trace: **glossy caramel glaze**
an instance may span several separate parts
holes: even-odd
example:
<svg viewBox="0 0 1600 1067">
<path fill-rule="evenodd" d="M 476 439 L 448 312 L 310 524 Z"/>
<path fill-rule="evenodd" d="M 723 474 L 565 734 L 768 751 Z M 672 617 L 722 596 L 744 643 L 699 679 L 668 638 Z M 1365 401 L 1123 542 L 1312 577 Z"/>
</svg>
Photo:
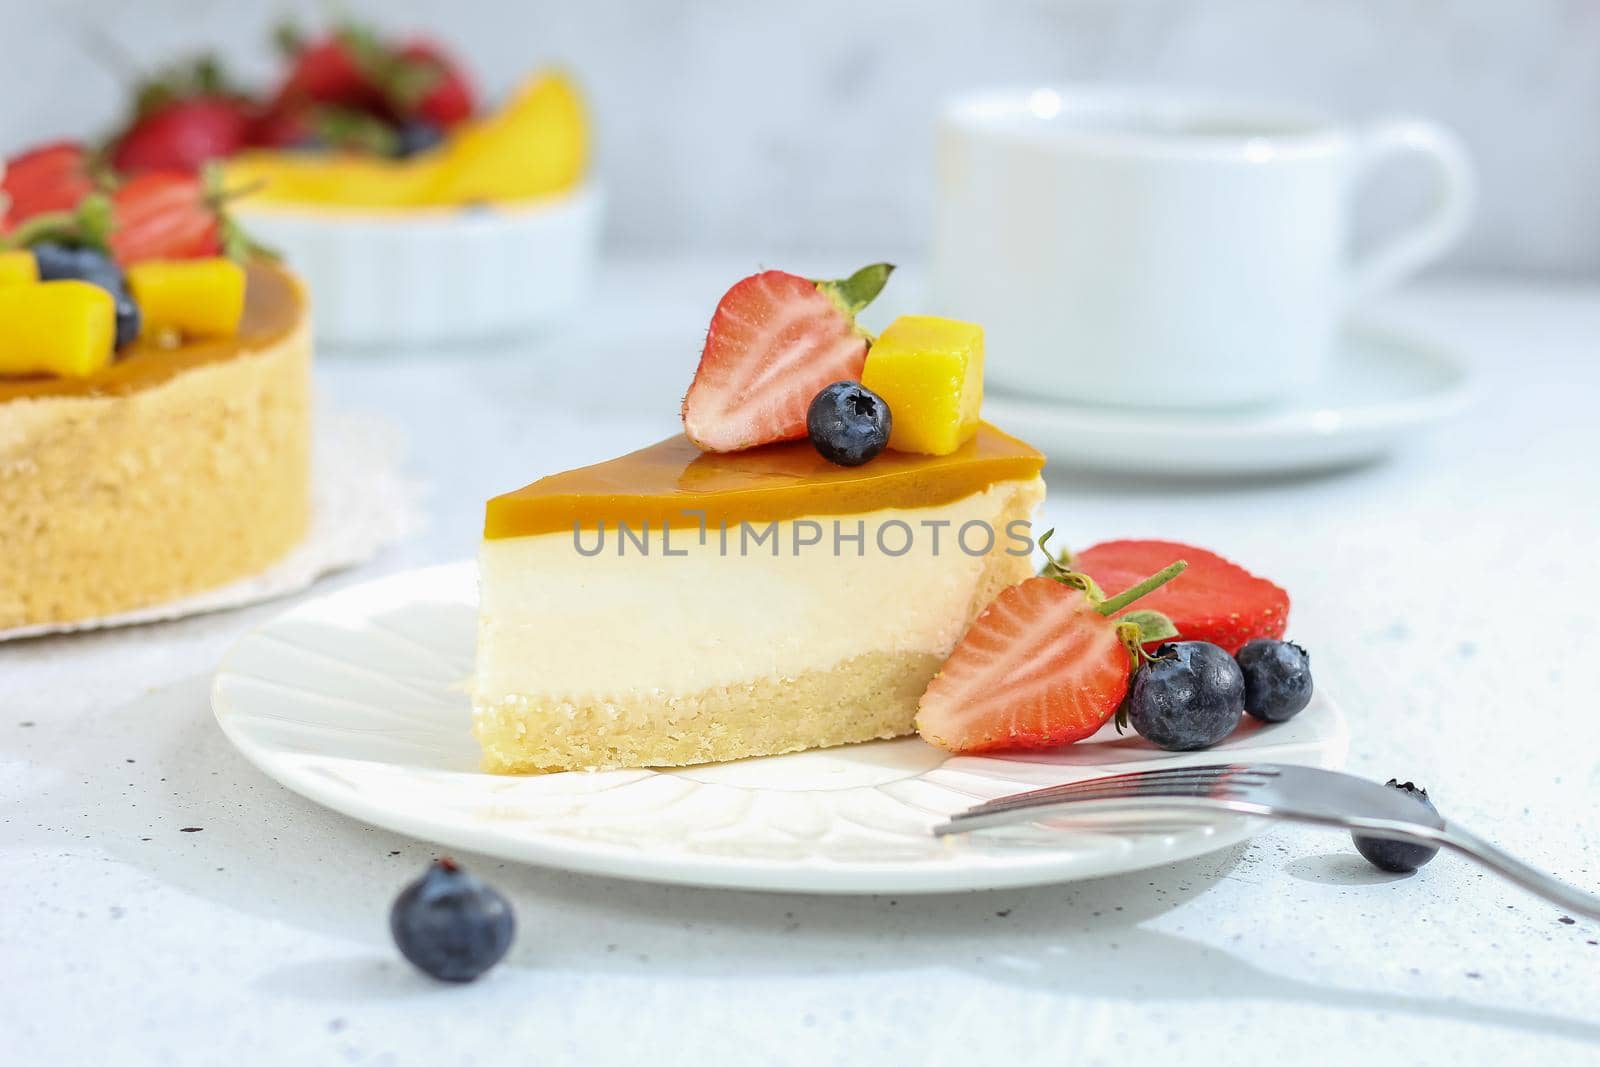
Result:
<svg viewBox="0 0 1600 1067">
<path fill-rule="evenodd" d="M 229 359 L 241 353 L 269 348 L 289 335 L 306 312 L 306 300 L 298 282 L 283 269 L 267 262 L 256 262 L 248 267 L 245 309 L 237 335 L 232 338 L 191 342 L 167 349 L 141 339 L 134 342 L 107 368 L 89 377 L 78 379 L 50 377 L 0 378 L 0 403 L 26 397 L 103 396 L 126 395 L 166 382 L 189 368 Z"/>
<path fill-rule="evenodd" d="M 887 508 L 920 508 L 950 503 L 1001 481 L 1033 478 L 1041 470 L 1045 457 L 1031 446 L 985 423 L 970 442 L 948 456 L 932 456 L 886 451 L 860 467 L 839 467 L 822 458 L 808 440 L 800 440 L 734 453 L 703 453 L 681 435 L 613 460 L 551 476 L 488 501 L 484 537 L 494 539 L 572 530 L 575 523 L 592 531 L 601 520 L 612 526 L 626 522 L 630 527 L 697 524 L 698 516 L 683 513 L 704 511 L 708 526 L 789 519 L 805 516 L 859 514 Z"/>
</svg>

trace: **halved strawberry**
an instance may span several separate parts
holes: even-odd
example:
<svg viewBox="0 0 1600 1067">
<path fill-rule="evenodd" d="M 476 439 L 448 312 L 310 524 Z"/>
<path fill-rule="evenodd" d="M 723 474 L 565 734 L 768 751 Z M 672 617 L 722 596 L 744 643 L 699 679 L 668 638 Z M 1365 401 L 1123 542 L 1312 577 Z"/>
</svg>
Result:
<svg viewBox="0 0 1600 1067">
<path fill-rule="evenodd" d="M 1104 600 L 1092 579 L 1059 569 L 1007 588 L 976 617 L 920 700 L 916 728 L 925 741 L 958 752 L 1054 747 L 1089 737 L 1116 714 L 1128 691 L 1131 674 L 1141 660 L 1140 644 L 1172 632 L 1160 615 L 1144 609 L 1120 619 L 1110 617 L 1182 571 L 1183 563 L 1170 561 L 1168 566 L 1110 600 Z"/>
<path fill-rule="evenodd" d="M 218 201 L 201 178 L 187 173 L 155 171 L 136 176 L 117 189 L 111 199 L 112 223 L 106 242 L 117 262 L 124 265 L 141 260 L 206 257 L 223 254 L 225 222 L 218 207 Z"/>
<path fill-rule="evenodd" d="M 1091 576 L 1104 587 L 1114 588 L 1133 580 L 1169 559 L 1184 558 L 1190 565 L 1182 576 L 1148 597 L 1140 606 L 1169 616 L 1181 639 L 1213 642 L 1232 654 L 1254 637 L 1283 638 L 1291 600 L 1283 588 L 1210 551 L 1186 544 L 1156 540 L 1119 540 L 1098 544 L 1070 558 L 1072 568 Z"/>
<path fill-rule="evenodd" d="M 18 223 L 40 214 L 72 210 L 96 187 L 93 158 L 84 146 L 76 142 L 59 141 L 38 146 L 15 157 L 6 163 L 0 187 L 5 199 L 0 205 L 0 229 L 10 229 Z"/>
<path fill-rule="evenodd" d="M 774 269 L 740 280 L 721 298 L 709 326 L 706 344 L 681 410 L 686 436 L 704 451 L 729 452 L 806 436 L 807 407 L 824 387 L 836 381 L 860 379 L 869 346 L 868 337 L 855 325 L 854 316 L 878 295 L 894 266 L 882 263 L 863 268 L 843 281 L 815 281 Z"/>
</svg>

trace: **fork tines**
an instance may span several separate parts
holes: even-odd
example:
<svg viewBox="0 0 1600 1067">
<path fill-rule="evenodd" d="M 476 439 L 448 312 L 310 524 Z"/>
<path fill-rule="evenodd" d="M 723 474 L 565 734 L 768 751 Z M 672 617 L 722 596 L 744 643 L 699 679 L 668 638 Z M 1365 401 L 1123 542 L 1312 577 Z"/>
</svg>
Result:
<svg viewBox="0 0 1600 1067">
<path fill-rule="evenodd" d="M 1015 794 L 980 803 L 953 817 L 957 819 L 1056 802 L 1137 797 L 1231 796 L 1266 783 L 1280 773 L 1275 768 L 1232 764 L 1166 768 L 1102 777 Z"/>
</svg>

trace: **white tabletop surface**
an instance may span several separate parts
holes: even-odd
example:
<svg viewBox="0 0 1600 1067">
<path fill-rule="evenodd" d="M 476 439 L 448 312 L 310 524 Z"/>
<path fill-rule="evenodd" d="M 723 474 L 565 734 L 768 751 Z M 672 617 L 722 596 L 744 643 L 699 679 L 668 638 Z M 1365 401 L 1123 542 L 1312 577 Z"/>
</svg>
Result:
<svg viewBox="0 0 1600 1067">
<path fill-rule="evenodd" d="M 472 987 L 440 987 L 414 974 L 392 948 L 385 925 L 391 896 L 436 853 L 428 844 L 368 828 L 289 794 L 246 764 L 215 729 L 206 695 L 212 667 L 237 636 L 279 610 L 272 605 L 175 623 L 0 645 L 0 1063 L 494 1063 L 949 1063 L 1338 1062 L 1563 1063 L 1600 1059 L 1600 927 L 1562 914 L 1448 856 L 1406 879 L 1376 873 L 1334 834 L 1283 829 L 1204 859 L 1135 875 L 1059 887 L 935 897 L 814 898 L 656 887 L 462 858 L 514 897 L 521 933 L 509 962 Z M 1600 286 L 1439 281 L 1388 300 L 1384 313 L 1456 346 L 1479 371 L 1485 403 L 1382 464 L 1328 476 L 1220 483 L 1109 478 L 1052 464 L 1045 518 L 1078 545 L 1113 536 L 1164 536 L 1216 547 L 1280 581 L 1294 594 L 1291 634 L 1312 650 L 1318 682 L 1343 702 L 1353 725 L 1352 770 L 1417 779 L 1452 817 L 1575 882 L 1600 885 L 1600 706 L 1594 689 L 1600 576 Z M 325 403 L 385 413 L 406 429 L 411 471 L 430 482 L 429 525 L 417 538 L 321 588 L 472 554 L 484 498 L 552 470 L 607 457 L 671 432 L 712 303 L 749 262 L 660 262 L 611 264 L 584 320 L 536 341 L 463 352 L 324 359 L 317 375 Z"/>
</svg>

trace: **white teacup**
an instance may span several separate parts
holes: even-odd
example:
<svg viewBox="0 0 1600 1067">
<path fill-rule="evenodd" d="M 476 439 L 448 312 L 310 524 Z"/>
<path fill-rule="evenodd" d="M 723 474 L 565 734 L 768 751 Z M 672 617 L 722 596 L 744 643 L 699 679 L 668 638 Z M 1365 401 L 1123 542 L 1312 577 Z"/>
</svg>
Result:
<svg viewBox="0 0 1600 1067">
<path fill-rule="evenodd" d="M 1430 122 L 1391 119 L 1355 129 L 1304 109 L 1190 95 L 1064 87 L 980 93 L 953 101 L 941 117 L 933 285 L 940 312 L 984 324 L 989 378 L 1002 389 L 1082 402 L 1174 408 L 1214 408 L 1268 403 L 1291 395 L 1315 380 L 1328 358 L 1339 321 L 1351 300 L 1392 285 L 1447 250 L 1465 229 L 1473 196 L 1473 173 L 1454 135 Z M 1426 217 L 1354 264 L 1347 255 L 1352 189 L 1375 162 L 1406 153 L 1428 163 L 1437 195 Z"/>
</svg>

